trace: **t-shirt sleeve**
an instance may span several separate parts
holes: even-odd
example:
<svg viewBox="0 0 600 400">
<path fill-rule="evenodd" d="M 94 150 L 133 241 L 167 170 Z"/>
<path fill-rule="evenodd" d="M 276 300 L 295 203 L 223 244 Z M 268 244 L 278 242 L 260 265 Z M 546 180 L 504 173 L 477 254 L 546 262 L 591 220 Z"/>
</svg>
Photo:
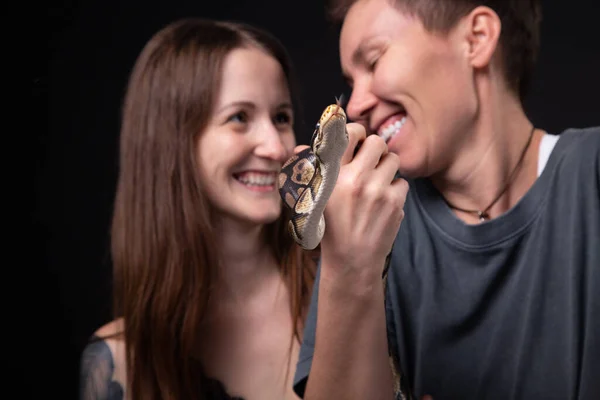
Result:
<svg viewBox="0 0 600 400">
<path fill-rule="evenodd" d="M 318 293 L 320 274 L 320 262 L 319 262 L 314 283 L 309 310 L 305 324 L 303 336 L 303 341 L 300 349 L 298 361 L 295 372 L 293 388 L 295 392 L 300 398 L 304 397 L 305 389 L 311 367 L 313 357 L 315 341 L 317 315 Z"/>
</svg>

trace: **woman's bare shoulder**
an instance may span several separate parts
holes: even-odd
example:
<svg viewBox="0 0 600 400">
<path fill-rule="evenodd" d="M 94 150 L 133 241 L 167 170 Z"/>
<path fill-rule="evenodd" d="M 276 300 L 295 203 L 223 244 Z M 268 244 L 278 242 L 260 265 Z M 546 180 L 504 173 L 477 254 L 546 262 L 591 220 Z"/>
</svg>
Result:
<svg viewBox="0 0 600 400">
<path fill-rule="evenodd" d="M 123 321 L 118 319 L 103 326 L 94 333 L 82 351 L 80 369 L 80 400 L 95 399 L 121 400 L 125 399 L 126 379 L 125 346 L 123 338 Z"/>
</svg>

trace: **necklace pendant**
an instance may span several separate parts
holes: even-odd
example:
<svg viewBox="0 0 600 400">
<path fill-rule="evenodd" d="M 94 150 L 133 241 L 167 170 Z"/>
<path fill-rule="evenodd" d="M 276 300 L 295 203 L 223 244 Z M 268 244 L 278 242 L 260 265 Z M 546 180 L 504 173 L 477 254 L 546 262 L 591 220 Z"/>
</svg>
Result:
<svg viewBox="0 0 600 400">
<path fill-rule="evenodd" d="M 489 216 L 486 212 L 480 211 L 477 212 L 480 222 L 486 222 L 484 221 L 489 220 Z"/>
</svg>

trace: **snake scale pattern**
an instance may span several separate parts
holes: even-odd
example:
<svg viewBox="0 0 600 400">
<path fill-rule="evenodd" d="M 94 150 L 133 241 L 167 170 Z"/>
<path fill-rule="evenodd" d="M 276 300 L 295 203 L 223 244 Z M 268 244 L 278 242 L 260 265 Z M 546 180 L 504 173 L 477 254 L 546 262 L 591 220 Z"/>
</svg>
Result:
<svg viewBox="0 0 600 400">
<path fill-rule="evenodd" d="M 340 168 L 341 158 L 347 147 L 349 139 L 346 127 L 347 118 L 338 98 L 335 104 L 330 105 L 323 111 L 312 136 L 310 147 L 292 156 L 285 162 L 279 175 L 278 183 L 280 196 L 292 214 L 288 223 L 288 232 L 297 243 L 305 250 L 313 250 L 319 245 L 325 230 L 325 220 L 323 214 L 327 202 L 335 186 Z M 406 382 L 401 375 L 397 358 L 389 350 L 388 355 L 394 381 L 394 394 L 396 400 L 410 400 L 411 396 L 405 386 Z M 388 255 L 383 271 L 384 288 L 386 288 L 390 256 Z"/>
</svg>

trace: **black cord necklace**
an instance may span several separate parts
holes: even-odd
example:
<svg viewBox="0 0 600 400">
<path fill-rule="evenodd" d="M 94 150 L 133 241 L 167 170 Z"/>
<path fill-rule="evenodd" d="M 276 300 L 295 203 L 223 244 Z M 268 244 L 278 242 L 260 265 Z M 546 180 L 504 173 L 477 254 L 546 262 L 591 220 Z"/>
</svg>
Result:
<svg viewBox="0 0 600 400">
<path fill-rule="evenodd" d="M 467 213 L 476 214 L 481 222 L 483 222 L 490 219 L 488 212 L 491 207 L 496 203 L 505 192 L 508 188 L 516 176 L 516 172 L 518 171 L 519 167 L 523 161 L 528 148 L 532 140 L 535 129 L 535 126 L 533 126 L 527 142 L 525 147 L 522 152 L 521 156 L 504 187 L 500 193 L 496 197 L 487 207 L 482 210 L 472 210 L 464 209 L 454 206 L 444 199 L 450 208 Z"/>
</svg>

